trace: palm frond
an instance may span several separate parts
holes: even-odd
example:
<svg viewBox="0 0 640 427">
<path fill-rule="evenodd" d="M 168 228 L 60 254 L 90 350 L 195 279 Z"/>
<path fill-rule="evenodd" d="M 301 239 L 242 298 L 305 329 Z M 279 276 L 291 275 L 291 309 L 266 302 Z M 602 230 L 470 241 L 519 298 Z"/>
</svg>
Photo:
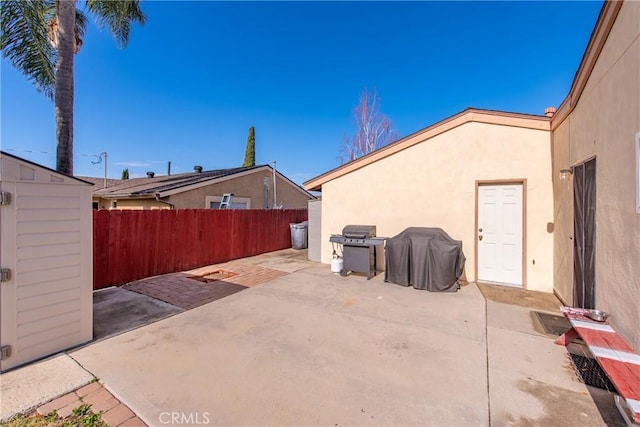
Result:
<svg viewBox="0 0 640 427">
<path fill-rule="evenodd" d="M 4 0 L 0 8 L 0 45 L 4 57 L 8 59 L 14 67 L 26 75 L 38 91 L 43 93 L 52 99 L 55 86 L 55 72 L 56 52 L 49 42 L 47 31 L 47 22 L 55 16 L 55 5 L 54 0 Z"/>
<path fill-rule="evenodd" d="M 98 26 L 103 27 L 108 27 L 115 39 L 119 47 L 124 47 L 128 42 L 132 23 L 145 24 L 146 18 L 140 7 L 140 0 L 87 0 L 86 3 L 89 11 L 95 16 Z"/>
<path fill-rule="evenodd" d="M 86 30 L 88 19 L 80 10 L 76 9 L 76 36 L 77 50 L 79 50 L 82 44 Z"/>
</svg>

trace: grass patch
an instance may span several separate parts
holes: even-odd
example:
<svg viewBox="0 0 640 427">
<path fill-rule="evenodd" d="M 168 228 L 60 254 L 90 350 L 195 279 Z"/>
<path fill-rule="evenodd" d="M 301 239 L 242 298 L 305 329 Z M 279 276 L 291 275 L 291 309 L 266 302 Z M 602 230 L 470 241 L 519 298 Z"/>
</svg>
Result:
<svg viewBox="0 0 640 427">
<path fill-rule="evenodd" d="M 101 418 L 101 412 L 96 414 L 92 412 L 89 405 L 84 404 L 73 410 L 72 415 L 63 419 L 59 418 L 57 412 L 53 411 L 46 415 L 41 415 L 36 412 L 27 415 L 23 414 L 17 415 L 8 421 L 0 423 L 0 427 L 109 427 Z"/>
</svg>

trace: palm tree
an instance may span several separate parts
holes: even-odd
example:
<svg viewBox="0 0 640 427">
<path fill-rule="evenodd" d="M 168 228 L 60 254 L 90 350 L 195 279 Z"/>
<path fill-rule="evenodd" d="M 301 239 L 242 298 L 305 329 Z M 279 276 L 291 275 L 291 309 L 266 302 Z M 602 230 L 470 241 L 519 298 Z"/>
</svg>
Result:
<svg viewBox="0 0 640 427">
<path fill-rule="evenodd" d="M 56 121 L 56 169 L 63 173 L 73 175 L 73 124 L 74 78 L 73 72 L 74 54 L 79 51 L 87 21 L 86 16 L 76 8 L 76 0 L 3 0 L 0 9 L 0 45 L 4 56 L 33 83 L 36 89 L 54 100 Z M 140 0 L 86 0 L 86 8 L 95 18 L 99 26 L 107 26 L 121 48 L 128 43 L 131 24 L 136 23 L 144 24 L 146 18 L 140 8 Z"/>
</svg>

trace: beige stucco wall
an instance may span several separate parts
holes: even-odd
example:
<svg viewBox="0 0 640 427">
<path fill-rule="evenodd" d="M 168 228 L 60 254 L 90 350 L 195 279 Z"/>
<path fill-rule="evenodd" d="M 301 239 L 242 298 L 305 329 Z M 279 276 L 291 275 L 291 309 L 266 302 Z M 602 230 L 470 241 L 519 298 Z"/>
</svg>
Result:
<svg viewBox="0 0 640 427">
<path fill-rule="evenodd" d="M 572 303 L 573 261 L 573 241 L 568 238 L 573 233 L 572 180 L 560 181 L 557 177 L 559 170 L 596 156 L 596 306 L 612 314 L 610 320 L 636 350 L 640 350 L 640 240 L 640 216 L 635 209 L 636 175 L 634 137 L 640 128 L 640 2 L 624 1 L 615 23 L 575 109 L 553 133 L 555 208 L 556 228 L 554 245 L 555 271 L 554 275 L 556 291 L 567 303 Z"/>
<path fill-rule="evenodd" d="M 410 226 L 441 227 L 453 238 L 463 242 L 463 250 L 467 259 L 465 270 L 466 280 L 475 281 L 475 249 L 476 181 L 509 180 L 527 179 L 524 189 L 526 213 L 526 288 L 550 292 L 553 288 L 553 237 L 546 229 L 553 216 L 553 202 L 551 172 L 550 133 L 546 131 L 472 122 L 463 125 L 322 185 L 322 262 L 330 263 L 332 250 L 329 238 L 331 233 L 339 233 L 346 224 L 372 224 L 377 226 L 377 235 L 391 237 Z"/>
<path fill-rule="evenodd" d="M 138 210 L 161 209 L 167 209 L 171 208 L 168 205 L 160 203 L 153 199 L 111 199 L 93 198 L 93 202 L 99 202 L 99 209 L 112 209 L 112 201 L 117 200 L 117 209 Z"/>
</svg>

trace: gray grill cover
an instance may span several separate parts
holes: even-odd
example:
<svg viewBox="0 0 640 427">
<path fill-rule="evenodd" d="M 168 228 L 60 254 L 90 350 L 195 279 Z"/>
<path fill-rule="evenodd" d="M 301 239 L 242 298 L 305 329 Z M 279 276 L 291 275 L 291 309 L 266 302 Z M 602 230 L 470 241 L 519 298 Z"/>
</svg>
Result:
<svg viewBox="0 0 640 427">
<path fill-rule="evenodd" d="M 412 286 L 417 289 L 425 289 L 429 291 L 442 291 L 455 292 L 458 288 L 458 279 L 462 274 L 466 260 L 462 250 L 462 242 L 454 240 L 445 232 L 439 228 L 410 227 L 394 237 L 387 239 L 385 254 L 386 267 L 385 272 L 385 281 L 405 286 Z"/>
</svg>

